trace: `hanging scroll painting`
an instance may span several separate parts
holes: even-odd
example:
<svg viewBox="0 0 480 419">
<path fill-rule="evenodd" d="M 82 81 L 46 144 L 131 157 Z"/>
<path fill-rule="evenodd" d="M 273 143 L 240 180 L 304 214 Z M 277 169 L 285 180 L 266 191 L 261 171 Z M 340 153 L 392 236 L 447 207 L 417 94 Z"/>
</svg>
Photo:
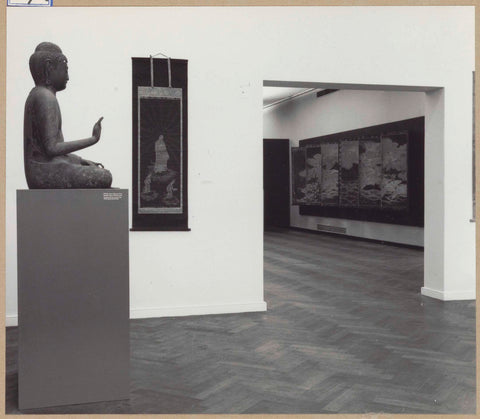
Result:
<svg viewBox="0 0 480 419">
<path fill-rule="evenodd" d="M 140 58 L 132 58 L 133 86 L 133 159 L 132 230 L 171 230 L 188 231 L 187 176 L 187 62 L 183 60 L 175 60 Z"/>
<path fill-rule="evenodd" d="M 138 213 L 143 214 L 165 214 L 182 212 L 182 94 L 181 89 L 175 88 L 143 87 L 141 85 L 138 89 L 138 151 L 138 195 Z"/>
</svg>

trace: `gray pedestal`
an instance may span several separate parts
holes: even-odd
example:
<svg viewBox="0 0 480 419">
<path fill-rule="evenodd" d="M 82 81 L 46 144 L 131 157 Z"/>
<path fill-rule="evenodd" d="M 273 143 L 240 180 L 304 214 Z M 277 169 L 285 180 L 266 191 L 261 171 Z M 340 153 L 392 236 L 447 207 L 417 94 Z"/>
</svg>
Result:
<svg viewBox="0 0 480 419">
<path fill-rule="evenodd" d="M 128 219 L 128 191 L 121 189 L 98 190 L 17 190 L 18 277 L 19 355 L 19 408 L 24 409 L 60 405 L 124 399 L 129 397 L 129 286 Z"/>
</svg>

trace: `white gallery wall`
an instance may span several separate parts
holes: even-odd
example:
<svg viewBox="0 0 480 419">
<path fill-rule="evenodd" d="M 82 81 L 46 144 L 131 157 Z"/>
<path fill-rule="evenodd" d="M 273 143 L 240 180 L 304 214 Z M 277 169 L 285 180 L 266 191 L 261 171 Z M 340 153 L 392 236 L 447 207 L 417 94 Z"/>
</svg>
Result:
<svg viewBox="0 0 480 419">
<path fill-rule="evenodd" d="M 438 179 L 444 210 L 439 216 L 444 223 L 441 235 L 442 259 L 432 287 L 467 292 L 474 290 L 474 226 L 468 222 L 471 215 L 471 75 L 474 65 L 474 7 L 399 7 L 153 8 L 53 8 L 7 8 L 6 258 L 6 302 L 7 324 L 14 324 L 16 317 L 16 243 L 15 190 L 27 188 L 23 173 L 23 105 L 33 84 L 28 69 L 28 58 L 40 41 L 57 42 L 69 59 L 70 81 L 65 91 L 58 94 L 63 116 L 63 130 L 66 140 L 88 137 L 95 120 L 104 115 L 102 138 L 98 144 L 77 154 L 103 163 L 114 174 L 113 186 L 131 188 L 131 57 L 144 57 L 161 52 L 170 56 L 189 60 L 189 232 L 130 232 L 130 299 L 132 317 L 143 317 L 265 310 L 263 294 L 262 89 L 263 80 L 440 86 L 445 88 L 444 133 L 435 161 L 443 161 L 446 177 Z"/>
<path fill-rule="evenodd" d="M 299 140 L 377 125 L 421 116 L 425 116 L 425 93 L 419 92 L 401 92 L 357 90 L 341 90 L 318 98 L 315 91 L 265 109 L 264 114 L 264 138 L 290 138 L 292 148 L 298 146 Z M 290 212 L 291 226 L 306 229 L 317 230 L 317 224 L 346 228 L 346 235 L 365 238 L 419 246 L 423 246 L 423 228 L 419 227 L 333 218 L 299 215 L 299 205 L 293 205 Z"/>
</svg>

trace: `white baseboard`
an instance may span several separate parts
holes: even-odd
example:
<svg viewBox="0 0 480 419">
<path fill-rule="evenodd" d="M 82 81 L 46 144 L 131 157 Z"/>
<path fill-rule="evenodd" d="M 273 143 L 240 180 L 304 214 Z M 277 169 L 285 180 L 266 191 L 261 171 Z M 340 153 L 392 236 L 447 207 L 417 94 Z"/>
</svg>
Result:
<svg viewBox="0 0 480 419">
<path fill-rule="evenodd" d="M 267 310 L 266 302 L 259 302 L 255 303 L 242 303 L 194 306 L 150 307 L 152 308 L 134 308 L 130 310 L 130 319 L 163 317 L 171 317 L 195 315 L 221 314 L 251 312 L 261 312 Z M 14 326 L 18 326 L 18 315 L 6 315 L 6 327 Z"/>
<path fill-rule="evenodd" d="M 453 291 L 443 291 L 431 289 L 432 288 L 422 287 L 421 290 L 421 294 L 429 297 L 439 299 L 444 301 L 463 300 L 476 300 L 476 294 L 475 290 Z"/>
<path fill-rule="evenodd" d="M 18 316 L 16 315 L 6 315 L 6 327 L 14 326 L 18 326 Z"/>
<path fill-rule="evenodd" d="M 188 306 L 153 307 L 149 308 L 134 308 L 130 310 L 130 319 L 143 318 L 166 317 L 188 316 L 195 315 L 221 314 L 251 312 L 259 312 L 268 310 L 265 302 L 257 302 L 255 303 L 243 303 L 221 304 L 210 305 Z"/>
</svg>

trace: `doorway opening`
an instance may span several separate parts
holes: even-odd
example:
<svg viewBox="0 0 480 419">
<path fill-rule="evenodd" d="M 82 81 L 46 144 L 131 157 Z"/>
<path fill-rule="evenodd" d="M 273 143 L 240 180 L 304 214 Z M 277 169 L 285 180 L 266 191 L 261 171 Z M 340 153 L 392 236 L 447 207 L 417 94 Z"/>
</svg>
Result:
<svg viewBox="0 0 480 419">
<path fill-rule="evenodd" d="M 437 86 L 411 86 L 309 82 L 264 80 L 264 140 L 278 139 L 289 143 L 291 149 L 288 153 L 290 176 L 288 183 L 290 218 L 289 228 L 340 234 L 350 237 L 416 247 L 424 249 L 424 267 L 422 293 L 429 296 L 429 290 L 435 287 L 435 280 L 444 275 L 438 266 L 438 255 L 442 248 L 444 239 L 443 223 L 444 219 L 442 183 L 437 181 L 444 178 L 443 167 L 444 131 L 444 89 Z M 304 140 L 360 129 L 416 118 L 424 117 L 424 153 L 430 157 L 420 164 L 424 184 L 430 186 L 421 191 L 424 208 L 424 225 L 416 225 L 357 219 L 350 217 L 341 218 L 335 215 L 334 205 L 322 213 L 317 214 L 307 206 L 297 205 L 293 202 L 295 192 L 292 175 L 292 151 Z M 265 162 L 264 167 L 274 179 L 275 169 L 271 162 Z M 419 178 L 418 174 L 409 173 L 410 178 Z M 266 197 L 265 208 L 270 209 Z M 285 181 L 279 176 L 279 184 Z M 268 176 L 264 174 L 265 183 Z M 265 213 L 267 227 L 268 217 Z"/>
</svg>

